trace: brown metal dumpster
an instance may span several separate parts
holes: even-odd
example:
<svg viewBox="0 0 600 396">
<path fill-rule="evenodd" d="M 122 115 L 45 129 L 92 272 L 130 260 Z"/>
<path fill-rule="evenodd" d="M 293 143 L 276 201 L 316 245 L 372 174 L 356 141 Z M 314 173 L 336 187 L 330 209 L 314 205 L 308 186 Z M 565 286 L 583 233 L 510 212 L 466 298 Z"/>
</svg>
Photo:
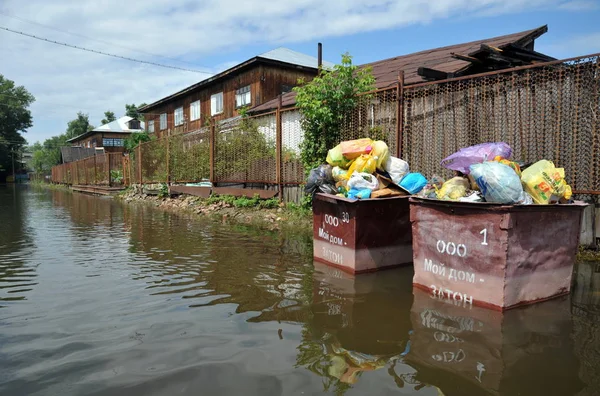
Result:
<svg viewBox="0 0 600 396">
<path fill-rule="evenodd" d="M 412 244 L 408 197 L 399 197 L 358 200 L 352 200 L 327 194 L 316 194 L 313 204 L 313 246 L 315 260 L 341 269 L 350 273 L 369 272 L 410 263 L 412 262 Z"/>
<path fill-rule="evenodd" d="M 501 310 L 532 303 L 569 293 L 572 271 L 578 247 L 582 214 L 586 204 L 578 203 L 567 205 L 504 205 L 485 203 L 466 203 L 410 198 L 410 206 L 413 237 L 414 264 L 415 274 L 413 282 L 415 286 L 430 290 L 434 295 L 457 301 L 463 301 Z"/>
</svg>

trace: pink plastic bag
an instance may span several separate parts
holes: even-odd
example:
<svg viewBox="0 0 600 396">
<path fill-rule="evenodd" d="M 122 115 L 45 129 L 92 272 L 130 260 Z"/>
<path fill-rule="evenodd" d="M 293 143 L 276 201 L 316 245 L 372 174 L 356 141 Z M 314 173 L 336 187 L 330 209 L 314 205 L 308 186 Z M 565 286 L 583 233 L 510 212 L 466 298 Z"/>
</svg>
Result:
<svg viewBox="0 0 600 396">
<path fill-rule="evenodd" d="M 488 161 L 493 161 L 496 156 L 500 156 L 503 158 L 508 159 L 512 154 L 512 150 L 510 146 L 503 142 L 497 142 L 495 143 L 485 143 L 461 149 L 460 150 L 444 159 L 441 163 L 442 166 L 448 169 L 458 171 L 464 174 L 469 174 L 470 172 L 469 168 L 472 164 L 481 163 Z"/>
</svg>

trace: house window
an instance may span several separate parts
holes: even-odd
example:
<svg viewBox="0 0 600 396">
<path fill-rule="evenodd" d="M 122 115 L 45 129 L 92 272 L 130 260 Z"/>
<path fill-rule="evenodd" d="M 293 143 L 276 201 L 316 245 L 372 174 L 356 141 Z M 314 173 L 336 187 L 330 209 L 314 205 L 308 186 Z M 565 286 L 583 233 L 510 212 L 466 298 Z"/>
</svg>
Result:
<svg viewBox="0 0 600 396">
<path fill-rule="evenodd" d="M 134 119 L 129 121 L 129 129 L 131 130 L 136 129 L 140 129 L 140 126 L 141 124 L 139 120 Z"/>
<path fill-rule="evenodd" d="M 168 114 L 164 113 L 160 115 L 160 130 L 164 130 L 167 129 L 167 115 Z"/>
<path fill-rule="evenodd" d="M 249 85 L 236 90 L 236 108 L 242 107 L 250 104 L 251 102 L 251 89 L 250 85 Z"/>
<path fill-rule="evenodd" d="M 149 122 L 148 120 L 148 131 L 149 133 L 153 133 L 155 132 L 154 127 L 154 120 L 150 120 Z"/>
<path fill-rule="evenodd" d="M 213 116 L 217 114 L 219 114 L 223 112 L 223 92 L 218 92 L 220 93 L 214 94 L 211 97 L 211 115 Z"/>
<path fill-rule="evenodd" d="M 123 139 L 119 138 L 103 138 L 103 146 L 106 147 L 123 147 L 124 144 Z"/>
<path fill-rule="evenodd" d="M 174 125 L 177 126 L 182 125 L 184 121 L 183 112 L 183 107 L 178 107 L 180 108 L 175 109 L 174 114 Z"/>
<path fill-rule="evenodd" d="M 190 121 L 194 121 L 199 119 L 200 117 L 200 102 L 199 100 L 190 104 Z"/>
<path fill-rule="evenodd" d="M 281 87 L 281 94 L 284 94 L 292 91 L 293 87 L 292 85 L 282 84 Z"/>
</svg>

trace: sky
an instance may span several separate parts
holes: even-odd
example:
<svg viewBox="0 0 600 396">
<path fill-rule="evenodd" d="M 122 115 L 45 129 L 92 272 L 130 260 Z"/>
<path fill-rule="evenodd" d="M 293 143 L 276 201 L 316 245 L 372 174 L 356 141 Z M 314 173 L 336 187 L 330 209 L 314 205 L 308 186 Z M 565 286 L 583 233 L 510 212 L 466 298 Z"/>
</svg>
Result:
<svg viewBox="0 0 600 396">
<path fill-rule="evenodd" d="M 89 2 L 65 0 L 0 0 L 0 73 L 28 89 L 37 99 L 31 107 L 34 125 L 24 135 L 30 144 L 63 133 L 68 122 L 80 111 L 89 114 L 92 125 L 99 126 L 105 110 L 113 111 L 117 117 L 124 115 L 126 103 L 150 103 L 257 55 L 281 46 L 316 56 L 318 42 L 323 42 L 324 60 L 339 63 L 342 53 L 350 52 L 356 65 L 432 48 L 498 36 L 531 29 L 547 24 L 550 30 L 536 41 L 536 50 L 561 59 L 600 52 L 600 0 L 288 0 L 284 1 L 244 0 L 152 0 L 138 1 L 108 0 Z M 56 45 L 6 31 L 1 28 L 7 28 L 35 36 L 130 58 L 193 70 L 184 71 L 127 61 Z"/>
</svg>

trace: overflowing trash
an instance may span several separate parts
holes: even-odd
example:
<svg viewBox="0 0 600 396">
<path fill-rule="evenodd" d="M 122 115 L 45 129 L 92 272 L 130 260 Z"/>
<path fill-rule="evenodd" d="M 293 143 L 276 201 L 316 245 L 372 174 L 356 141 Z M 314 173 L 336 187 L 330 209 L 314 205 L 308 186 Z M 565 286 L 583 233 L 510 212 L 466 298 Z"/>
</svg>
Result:
<svg viewBox="0 0 600 396">
<path fill-rule="evenodd" d="M 551 161 L 541 160 L 532 164 L 511 159 L 514 150 L 505 142 L 490 142 L 460 149 L 440 162 L 444 168 L 454 171 L 454 177 L 446 180 L 434 174 L 429 180 L 420 173 L 411 172 L 407 162 L 390 154 L 389 148 L 385 142 L 364 138 L 342 142 L 329 151 L 325 163 L 310 171 L 305 191 L 310 194 L 318 192 L 354 199 L 380 198 L 407 195 L 415 195 L 422 198 L 462 202 L 481 202 L 524 205 L 535 204 L 564 204 L 572 202 L 572 191 L 565 179 L 564 168 L 556 168 Z"/>
<path fill-rule="evenodd" d="M 408 163 L 391 155 L 387 144 L 383 141 L 374 141 L 368 138 L 362 138 L 343 142 L 329 150 L 326 160 L 327 165 L 321 165 L 311 170 L 305 188 L 305 193 L 312 194 L 319 192 L 354 199 L 381 198 L 415 194 L 421 191 L 428 183 L 426 177 L 419 173 L 410 173 Z"/>
<path fill-rule="evenodd" d="M 523 163 L 511 159 L 513 151 L 509 145 L 503 142 L 485 143 L 461 149 L 440 162 L 445 169 L 454 170 L 455 176 L 445 182 L 438 176 L 433 176 L 421 190 L 418 196 L 424 198 L 452 201 L 467 202 L 482 202 L 525 205 L 536 204 L 564 204 L 572 202 L 572 191 L 565 179 L 565 173 L 563 168 L 556 168 L 552 161 L 542 160 L 532 164 Z"/>
</svg>

